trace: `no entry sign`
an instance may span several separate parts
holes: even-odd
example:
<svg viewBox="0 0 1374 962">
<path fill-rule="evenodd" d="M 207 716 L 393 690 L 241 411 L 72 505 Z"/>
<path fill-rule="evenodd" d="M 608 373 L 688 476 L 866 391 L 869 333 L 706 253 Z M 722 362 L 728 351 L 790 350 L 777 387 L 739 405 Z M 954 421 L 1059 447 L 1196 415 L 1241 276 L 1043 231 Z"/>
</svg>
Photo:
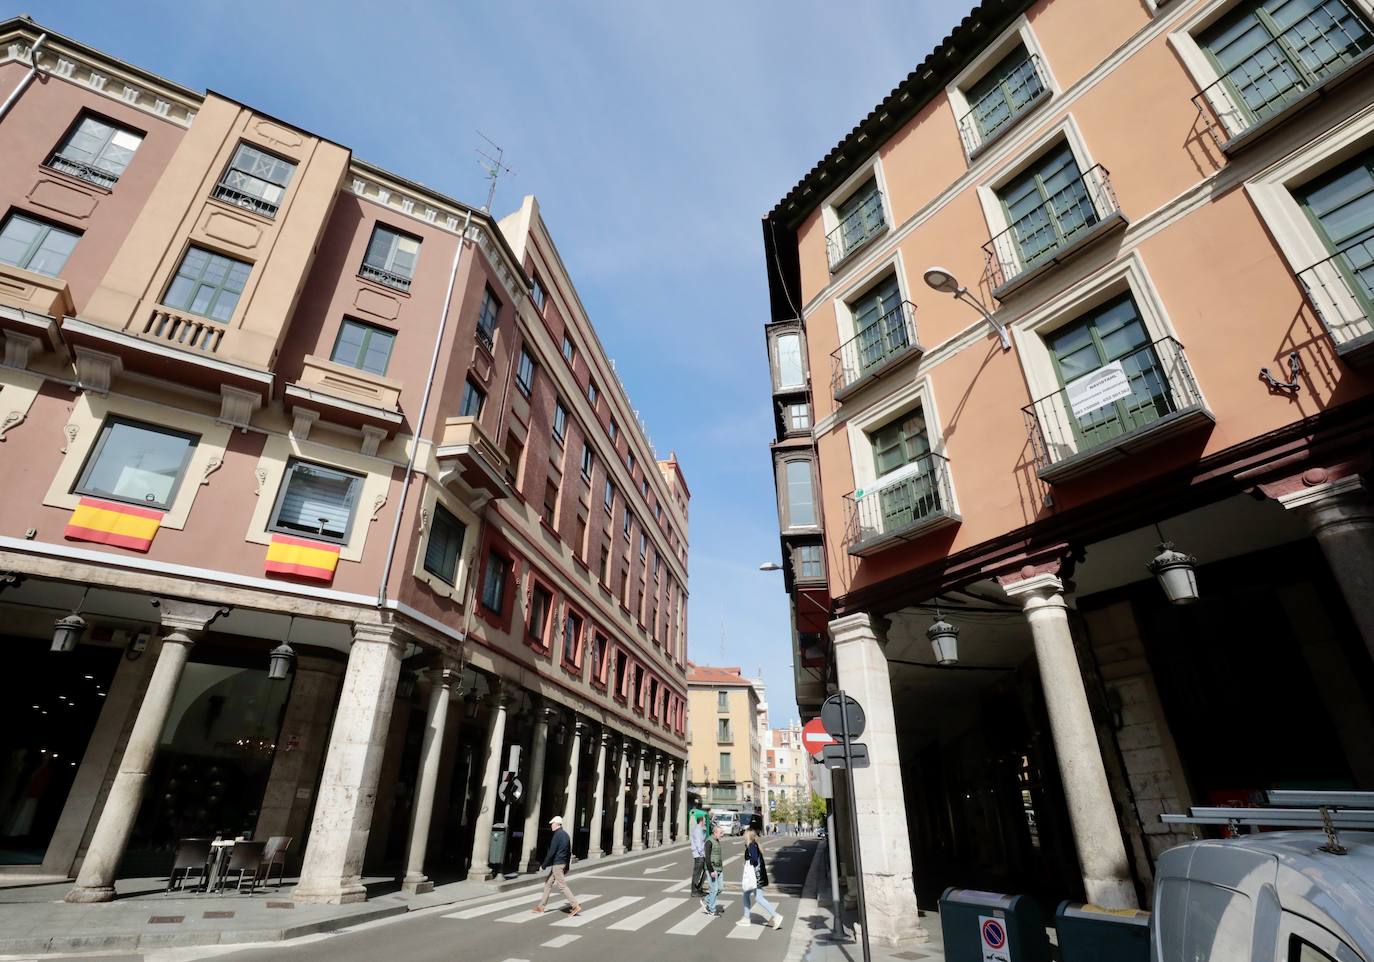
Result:
<svg viewBox="0 0 1374 962">
<path fill-rule="evenodd" d="M 805 749 L 815 757 L 819 757 L 822 750 L 826 745 L 834 744 L 838 741 L 827 732 L 820 718 L 815 718 L 805 724 L 802 730 L 802 739 Z"/>
</svg>

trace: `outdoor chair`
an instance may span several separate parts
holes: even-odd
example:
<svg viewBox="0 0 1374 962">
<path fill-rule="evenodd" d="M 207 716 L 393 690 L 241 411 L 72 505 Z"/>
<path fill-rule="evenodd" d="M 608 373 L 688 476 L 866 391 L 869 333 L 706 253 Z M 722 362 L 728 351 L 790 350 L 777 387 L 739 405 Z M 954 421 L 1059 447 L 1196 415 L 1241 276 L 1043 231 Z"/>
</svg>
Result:
<svg viewBox="0 0 1374 962">
<path fill-rule="evenodd" d="M 245 877 L 249 883 L 250 896 L 254 890 L 267 843 L 263 841 L 236 841 L 230 851 L 229 860 L 224 872 L 226 878 L 231 873 L 237 873 L 236 891 L 241 893 Z"/>
<path fill-rule="evenodd" d="M 265 886 L 270 883 L 270 873 L 273 866 L 279 867 L 278 888 L 280 888 L 284 875 L 287 851 L 293 839 L 289 836 L 271 836 L 267 841 L 262 859 L 260 874 Z"/>
<path fill-rule="evenodd" d="M 166 892 L 170 893 L 176 885 L 178 873 L 181 873 L 180 888 L 184 889 L 185 882 L 192 872 L 199 873 L 201 885 L 207 880 L 207 866 L 211 851 L 211 838 L 184 838 L 179 841 L 174 853 L 174 863 L 168 878 Z"/>
</svg>

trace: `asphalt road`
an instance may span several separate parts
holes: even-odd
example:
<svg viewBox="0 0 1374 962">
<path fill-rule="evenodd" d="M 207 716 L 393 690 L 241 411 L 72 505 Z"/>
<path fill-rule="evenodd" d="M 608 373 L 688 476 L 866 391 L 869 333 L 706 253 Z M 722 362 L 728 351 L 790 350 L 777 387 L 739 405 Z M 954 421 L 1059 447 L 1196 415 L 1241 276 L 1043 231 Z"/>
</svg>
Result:
<svg viewBox="0 0 1374 962">
<path fill-rule="evenodd" d="M 210 958 L 230 962 L 301 962 L 468 960 L 475 962 L 643 962 L 648 959 L 682 962 L 781 962 L 786 956 L 802 886 L 817 843 L 811 838 L 774 837 L 763 842 L 771 883 L 765 894 L 785 918 L 781 930 L 772 930 L 757 912 L 750 927 L 735 926 L 741 914 L 740 890 L 742 841 L 726 838 L 726 889 L 720 901 L 725 914 L 713 920 L 688 891 L 692 858 L 685 848 L 604 866 L 583 862 L 574 865 L 567 882 L 584 907 L 579 915 L 571 918 L 556 891 L 545 914 L 533 913 L 542 884 L 482 899 L 418 912 L 346 931 L 294 941 L 286 945 L 243 949 L 177 950 L 179 959 Z"/>
</svg>

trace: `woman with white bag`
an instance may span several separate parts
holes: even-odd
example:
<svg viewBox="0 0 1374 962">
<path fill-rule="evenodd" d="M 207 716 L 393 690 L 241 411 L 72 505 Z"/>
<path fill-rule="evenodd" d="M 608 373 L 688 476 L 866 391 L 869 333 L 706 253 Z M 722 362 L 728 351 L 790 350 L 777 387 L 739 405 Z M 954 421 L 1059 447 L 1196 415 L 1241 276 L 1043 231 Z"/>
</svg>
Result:
<svg viewBox="0 0 1374 962">
<path fill-rule="evenodd" d="M 741 883 L 743 915 L 737 926 L 748 926 L 752 924 L 752 911 L 755 906 L 761 911 L 769 915 L 769 924 L 775 929 L 780 929 L 783 918 L 765 898 L 762 890 L 768 883 L 768 876 L 762 853 L 754 831 L 751 827 L 744 832 L 745 848 Z"/>
</svg>

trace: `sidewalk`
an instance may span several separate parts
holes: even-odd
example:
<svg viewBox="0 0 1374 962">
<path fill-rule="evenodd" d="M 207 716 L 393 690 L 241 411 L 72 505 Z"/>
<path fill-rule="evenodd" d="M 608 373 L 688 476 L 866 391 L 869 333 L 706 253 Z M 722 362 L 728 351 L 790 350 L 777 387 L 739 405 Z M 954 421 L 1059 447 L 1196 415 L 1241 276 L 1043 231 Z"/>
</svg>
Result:
<svg viewBox="0 0 1374 962">
<path fill-rule="evenodd" d="M 0 888 L 0 956 L 97 951 L 128 951 L 155 948 L 274 942 L 341 929 L 409 912 L 478 899 L 542 883 L 538 874 L 522 874 L 485 882 L 457 881 L 439 885 L 431 892 L 415 896 L 404 895 L 393 877 L 363 879 L 372 895 L 368 901 L 346 905 L 299 904 L 292 901 L 293 885 L 257 889 L 256 895 L 194 895 L 164 894 L 165 879 L 128 879 L 117 882 L 117 898 L 110 903 L 74 905 L 61 901 L 72 882 L 24 884 Z M 604 866 L 671 855 L 687 845 L 685 841 L 633 853 L 574 863 L 574 873 L 588 872 Z"/>
</svg>

